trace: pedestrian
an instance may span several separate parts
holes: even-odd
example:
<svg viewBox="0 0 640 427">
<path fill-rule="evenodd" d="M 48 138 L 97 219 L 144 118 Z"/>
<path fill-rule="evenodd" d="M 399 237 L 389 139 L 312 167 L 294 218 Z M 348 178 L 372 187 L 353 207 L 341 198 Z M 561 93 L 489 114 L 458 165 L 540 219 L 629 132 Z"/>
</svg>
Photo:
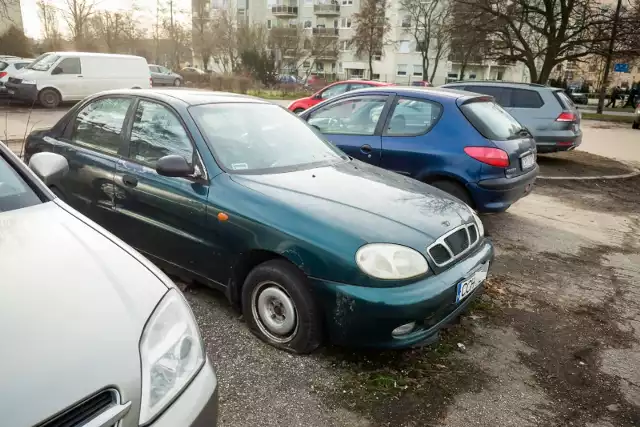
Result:
<svg viewBox="0 0 640 427">
<path fill-rule="evenodd" d="M 638 88 L 635 82 L 632 86 L 628 96 L 627 101 L 623 107 L 628 107 L 635 108 L 636 104 L 635 103 L 635 99 L 638 94 Z"/>
<path fill-rule="evenodd" d="M 615 108 L 615 104 L 617 99 L 619 95 L 619 88 L 616 86 L 612 89 L 609 103 L 604 107 L 609 108 L 607 107 L 612 106 L 612 108 Z"/>
</svg>

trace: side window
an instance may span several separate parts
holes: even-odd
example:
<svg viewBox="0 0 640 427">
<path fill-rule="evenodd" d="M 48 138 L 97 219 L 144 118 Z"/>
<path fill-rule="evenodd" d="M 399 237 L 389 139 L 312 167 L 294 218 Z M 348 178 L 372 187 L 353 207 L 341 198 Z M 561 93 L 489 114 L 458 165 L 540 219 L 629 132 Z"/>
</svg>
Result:
<svg viewBox="0 0 640 427">
<path fill-rule="evenodd" d="M 316 127 L 323 133 L 330 134 L 373 135 L 387 99 L 385 96 L 364 96 L 346 99 L 336 102 L 321 109 L 313 113 L 308 119 L 309 124 Z"/>
<path fill-rule="evenodd" d="M 99 151 L 114 155 L 118 153 L 122 141 L 121 138 L 123 126 L 127 112 L 131 104 L 132 100 L 127 98 L 101 98 L 84 107 L 77 115 L 74 121 L 72 132 L 70 139 L 75 144 Z"/>
<path fill-rule="evenodd" d="M 56 74 L 81 74 L 81 63 L 79 58 L 65 58 L 55 67 L 54 72 Z"/>
<path fill-rule="evenodd" d="M 329 99 L 336 96 L 344 93 L 347 91 L 348 85 L 346 84 L 337 84 L 327 89 L 321 93 L 321 98 L 324 100 Z"/>
<path fill-rule="evenodd" d="M 357 83 L 351 83 L 350 86 L 349 91 L 361 89 L 372 87 L 371 86 L 367 84 Z"/>
<path fill-rule="evenodd" d="M 393 112 L 384 131 L 384 135 L 389 136 L 412 136 L 424 134 L 432 128 L 438 120 L 442 112 L 442 106 L 436 103 L 424 100 L 404 98 L 399 98 L 396 102 Z"/>
<path fill-rule="evenodd" d="M 155 66 L 149 66 L 150 71 L 153 72 L 159 72 L 159 67 Z"/>
<path fill-rule="evenodd" d="M 29 64 L 28 62 L 23 62 L 19 63 L 14 63 L 14 66 L 16 70 L 19 70 L 23 68 Z"/>
<path fill-rule="evenodd" d="M 141 100 L 135 112 L 130 141 L 129 158 L 154 168 L 158 158 L 173 154 L 183 156 L 190 164 L 193 160 L 194 150 L 190 140 L 184 128 L 176 115 L 163 105 L 153 102 Z"/>
<path fill-rule="evenodd" d="M 497 103 L 503 106 L 509 106 L 503 88 L 494 86 L 466 86 L 465 90 L 477 93 L 489 95 L 494 97 Z"/>
<path fill-rule="evenodd" d="M 518 89 L 512 89 L 511 107 L 520 108 L 541 108 L 544 104 L 544 103 L 538 92 L 532 90 Z"/>
</svg>

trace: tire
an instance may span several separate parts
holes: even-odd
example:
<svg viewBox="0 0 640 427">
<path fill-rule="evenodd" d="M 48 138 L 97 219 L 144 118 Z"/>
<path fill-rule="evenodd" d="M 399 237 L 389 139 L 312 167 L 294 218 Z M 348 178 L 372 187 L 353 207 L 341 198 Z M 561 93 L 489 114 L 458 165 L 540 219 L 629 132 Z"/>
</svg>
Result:
<svg viewBox="0 0 640 427">
<path fill-rule="evenodd" d="M 632 129 L 639 129 L 640 127 L 640 123 L 636 122 L 633 122 L 632 127 Z"/>
<path fill-rule="evenodd" d="M 53 89 L 48 88 L 41 91 L 38 96 L 38 100 L 41 105 L 46 108 L 54 108 L 58 107 L 61 101 L 60 95 L 57 91 Z"/>
<path fill-rule="evenodd" d="M 178 78 L 176 78 L 173 83 L 174 88 L 175 87 L 178 87 L 182 85 L 182 83 L 180 79 Z"/>
<path fill-rule="evenodd" d="M 471 207 L 473 207 L 473 201 L 470 196 L 466 189 L 460 184 L 454 181 L 448 180 L 439 180 L 428 183 L 430 185 L 439 189 L 455 197 Z"/>
<path fill-rule="evenodd" d="M 296 114 L 298 114 L 302 112 L 306 110 L 303 108 L 297 108 L 292 111 Z"/>
<path fill-rule="evenodd" d="M 258 265 L 250 272 L 245 281 L 242 290 L 242 309 L 244 318 L 252 332 L 262 340 L 273 346 L 293 353 L 304 354 L 312 352 L 322 344 L 322 322 L 320 314 L 309 288 L 305 275 L 295 266 L 284 260 L 272 260 Z"/>
</svg>

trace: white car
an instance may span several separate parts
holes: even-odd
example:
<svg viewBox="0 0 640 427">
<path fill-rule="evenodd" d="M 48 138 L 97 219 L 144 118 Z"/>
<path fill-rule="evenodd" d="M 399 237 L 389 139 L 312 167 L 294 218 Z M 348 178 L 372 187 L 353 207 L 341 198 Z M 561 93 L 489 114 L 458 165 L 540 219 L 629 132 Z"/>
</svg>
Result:
<svg viewBox="0 0 640 427">
<path fill-rule="evenodd" d="M 39 103 L 46 108 L 56 108 L 61 102 L 70 101 L 78 101 L 99 92 L 116 89 L 148 89 L 152 86 L 150 73 L 146 59 L 140 56 L 76 52 L 50 52 L 40 56 L 13 77 L 9 78 L 6 84 L 8 94 L 13 98 L 31 103 Z"/>
<path fill-rule="evenodd" d="M 8 81 L 9 77 L 13 77 L 19 70 L 21 70 L 31 62 L 33 61 L 33 59 L 17 58 L 0 58 L 0 94 L 6 94 L 7 90 L 5 84 Z"/>
</svg>

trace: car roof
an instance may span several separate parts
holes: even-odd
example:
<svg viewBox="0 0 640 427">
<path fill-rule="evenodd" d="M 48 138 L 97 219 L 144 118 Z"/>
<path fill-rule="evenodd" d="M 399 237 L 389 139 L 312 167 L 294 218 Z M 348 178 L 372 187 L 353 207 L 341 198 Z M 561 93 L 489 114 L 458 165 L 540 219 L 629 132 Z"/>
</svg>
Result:
<svg viewBox="0 0 640 427">
<path fill-rule="evenodd" d="M 414 97 L 418 98 L 423 97 L 442 102 L 455 101 L 461 98 L 474 98 L 487 95 L 473 94 L 467 91 L 438 87 L 399 86 L 398 86 L 389 85 L 385 86 L 382 86 L 360 89 L 348 92 L 344 95 L 341 96 L 363 93 L 374 93 L 378 94 L 383 93 L 395 94 L 403 96 Z"/>
<path fill-rule="evenodd" d="M 452 82 L 444 85 L 441 87 L 446 87 L 471 84 L 477 86 L 497 86 L 511 88 L 526 88 L 532 90 L 558 90 L 558 88 L 553 87 L 539 84 L 535 83 L 515 82 L 501 81 L 493 81 L 471 80 L 465 80 L 467 81 L 462 81 Z"/>
<path fill-rule="evenodd" d="M 100 93 L 95 96 L 114 95 L 126 95 L 141 96 L 156 99 L 167 102 L 181 101 L 189 106 L 218 103 L 253 103 L 272 104 L 260 98 L 251 96 L 232 93 L 190 89 L 186 90 L 176 89 L 119 89 Z"/>
<path fill-rule="evenodd" d="M 11 64 L 11 63 L 26 62 L 30 62 L 34 60 L 31 58 L 1 58 L 0 56 L 0 61 Z"/>
<path fill-rule="evenodd" d="M 392 85 L 392 83 L 383 82 L 371 80 L 361 79 L 350 79 L 348 80 L 338 81 L 331 84 L 348 83 L 364 83 L 369 84 L 373 86 L 385 86 Z"/>
<path fill-rule="evenodd" d="M 124 58 L 128 59 L 135 58 L 143 58 L 140 56 L 135 55 L 119 54 L 104 53 L 88 52 L 77 52 L 61 51 L 59 52 L 48 52 L 45 54 L 50 54 L 68 57 L 70 56 L 79 57 L 101 57 L 120 58 Z"/>
</svg>

